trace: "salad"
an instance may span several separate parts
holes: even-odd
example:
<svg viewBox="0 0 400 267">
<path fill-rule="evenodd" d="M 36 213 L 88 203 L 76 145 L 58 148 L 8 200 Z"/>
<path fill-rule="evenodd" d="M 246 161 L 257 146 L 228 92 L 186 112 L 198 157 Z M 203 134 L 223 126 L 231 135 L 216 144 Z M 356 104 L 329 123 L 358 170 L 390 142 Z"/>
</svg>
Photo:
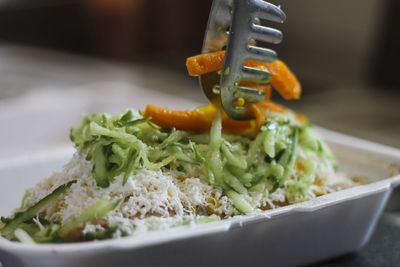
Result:
<svg viewBox="0 0 400 267">
<path fill-rule="evenodd" d="M 10 240 L 26 243 L 58 243 L 108 239 L 135 235 L 149 231 L 222 220 L 237 215 L 255 213 L 307 200 L 355 185 L 348 177 L 337 173 L 337 164 L 329 148 L 313 130 L 307 118 L 270 101 L 270 85 L 246 84 L 265 91 L 268 97 L 265 102 L 248 104 L 256 118 L 251 121 L 232 121 L 215 103 L 189 111 L 179 111 L 148 105 L 143 112 L 130 109 L 116 115 L 100 113 L 84 117 L 81 124 L 71 129 L 70 138 L 77 149 L 71 160 L 62 169 L 26 191 L 20 207 L 9 217 L 0 217 L 0 236 Z M 286 99 L 299 98 L 301 89 L 297 80 L 282 61 L 274 63 L 248 62 L 246 64 L 269 69 L 273 76 L 271 84 Z M 221 70 L 224 53 L 218 52 L 189 58 L 187 64 L 190 74 L 194 75 Z"/>
</svg>

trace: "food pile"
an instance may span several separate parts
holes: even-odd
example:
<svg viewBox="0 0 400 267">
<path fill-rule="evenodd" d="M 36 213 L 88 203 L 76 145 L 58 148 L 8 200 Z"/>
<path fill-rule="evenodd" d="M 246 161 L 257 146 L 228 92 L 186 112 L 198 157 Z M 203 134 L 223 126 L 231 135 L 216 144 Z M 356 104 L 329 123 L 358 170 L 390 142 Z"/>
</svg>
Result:
<svg viewBox="0 0 400 267">
<path fill-rule="evenodd" d="M 246 86 L 263 90 L 268 97 L 264 102 L 247 104 L 256 116 L 252 121 L 233 121 L 215 104 L 188 111 L 179 111 L 148 105 L 143 112 L 129 109 L 115 116 L 103 113 L 84 117 L 80 126 L 71 129 L 70 137 L 77 150 L 72 159 L 58 172 L 26 191 L 20 208 L 9 218 L 1 218 L 0 235 L 8 239 L 29 243 L 51 243 L 96 240 L 135 235 L 153 230 L 159 230 L 177 226 L 209 222 L 228 218 L 235 215 L 255 213 L 307 200 L 354 185 L 351 180 L 337 173 L 336 162 L 328 147 L 313 130 L 305 116 L 298 114 L 270 101 L 271 86 L 247 83 Z M 281 60 L 270 64 L 248 61 L 246 65 L 259 68 L 267 68 L 272 74 L 271 84 L 285 99 L 296 99 L 300 97 L 301 88 L 296 78 Z M 188 59 L 187 64 L 190 75 L 199 75 L 213 71 L 218 71 L 222 68 L 224 51 L 196 56 Z"/>
</svg>

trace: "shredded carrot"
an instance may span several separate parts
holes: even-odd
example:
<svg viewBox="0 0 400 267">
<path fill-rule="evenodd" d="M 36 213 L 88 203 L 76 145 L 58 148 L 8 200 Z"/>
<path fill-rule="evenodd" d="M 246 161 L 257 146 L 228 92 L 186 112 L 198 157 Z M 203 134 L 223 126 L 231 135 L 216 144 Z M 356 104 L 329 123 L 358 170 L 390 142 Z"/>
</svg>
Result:
<svg viewBox="0 0 400 267">
<path fill-rule="evenodd" d="M 301 86 L 297 78 L 289 69 L 284 62 L 277 60 L 272 63 L 267 63 L 251 60 L 247 60 L 244 64 L 245 66 L 266 69 L 272 74 L 271 83 L 274 88 L 286 99 L 299 99 L 301 92 Z M 187 58 L 186 64 L 189 74 L 193 76 L 201 75 L 210 72 L 221 70 L 223 66 L 225 51 L 211 52 L 213 53 L 202 54 Z"/>
</svg>

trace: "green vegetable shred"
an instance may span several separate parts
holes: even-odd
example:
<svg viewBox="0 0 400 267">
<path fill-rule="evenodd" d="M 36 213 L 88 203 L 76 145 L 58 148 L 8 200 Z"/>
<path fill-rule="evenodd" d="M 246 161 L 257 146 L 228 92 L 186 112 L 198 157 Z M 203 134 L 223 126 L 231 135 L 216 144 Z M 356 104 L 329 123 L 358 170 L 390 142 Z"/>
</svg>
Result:
<svg viewBox="0 0 400 267">
<path fill-rule="evenodd" d="M 159 127 L 150 121 L 151 117 L 144 117 L 135 111 L 129 110 L 116 116 L 101 113 L 84 117 L 80 126 L 70 130 L 70 138 L 83 156 L 93 164 L 92 174 L 98 187 L 107 188 L 117 175 L 123 175 L 122 187 L 139 169 L 160 170 L 173 170 L 184 173 L 194 169 L 201 173 L 208 183 L 221 188 L 223 193 L 228 197 L 239 212 L 245 214 L 254 212 L 249 195 L 254 194 L 271 194 L 283 188 L 290 203 L 303 200 L 308 190 L 315 180 L 317 165 L 326 160 L 335 166 L 334 158 L 328 148 L 314 132 L 309 123 L 301 124 L 280 115 L 266 114 L 267 119 L 265 124 L 254 138 L 236 135 L 222 134 L 221 115 L 217 112 L 209 134 L 203 133 L 180 131 L 175 129 Z M 51 224 L 41 217 L 41 213 L 64 194 L 76 181 L 72 181 L 59 187 L 36 204 L 24 211 L 16 213 L 13 218 L 2 218 L 0 224 L 0 234 L 9 239 L 29 243 L 62 242 L 69 232 L 90 222 L 104 217 L 121 203 L 103 199 L 92 205 L 77 218 L 68 221 L 63 225 Z M 110 227 L 102 231 L 86 234 L 85 239 L 103 239 L 111 237 L 117 228 Z M 198 222 L 217 221 L 219 216 L 212 215 L 198 220 Z"/>
</svg>

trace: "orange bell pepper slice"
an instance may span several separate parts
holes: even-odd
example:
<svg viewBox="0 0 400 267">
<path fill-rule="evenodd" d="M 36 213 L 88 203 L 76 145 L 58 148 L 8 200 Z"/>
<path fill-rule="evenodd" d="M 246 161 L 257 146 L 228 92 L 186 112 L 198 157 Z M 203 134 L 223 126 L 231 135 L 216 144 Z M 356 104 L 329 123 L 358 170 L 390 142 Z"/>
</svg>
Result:
<svg viewBox="0 0 400 267">
<path fill-rule="evenodd" d="M 269 111 L 277 113 L 286 114 L 286 116 L 289 112 L 289 110 L 283 106 L 278 104 L 271 101 L 262 101 L 264 102 L 257 103 L 257 107 L 261 109 L 262 110 Z M 307 121 L 307 117 L 305 115 L 301 114 L 291 111 L 293 114 L 296 120 L 302 123 L 304 123 Z"/>
<path fill-rule="evenodd" d="M 215 52 L 203 54 L 187 58 L 186 62 L 186 66 L 190 76 L 198 76 L 207 73 L 217 71 L 222 69 L 224 61 L 225 55 L 225 51 L 219 51 Z"/>
<path fill-rule="evenodd" d="M 207 106 L 197 108 L 191 111 L 189 110 L 180 111 L 156 106 L 149 104 L 145 109 L 143 115 L 145 117 L 151 117 L 152 122 L 162 127 L 175 128 L 181 130 L 202 132 L 210 130 L 211 126 L 216 114 L 217 109 L 223 110 L 222 109 L 211 104 Z M 253 103 L 249 104 L 249 108 L 255 115 L 257 119 L 250 121 L 236 121 L 231 119 L 222 110 L 222 128 L 224 133 L 232 133 L 250 136 L 254 136 L 266 122 L 264 111 L 270 111 L 284 114 L 288 114 L 288 110 L 282 106 L 270 101 L 266 101 L 257 104 Z M 294 113 L 297 120 L 301 122 L 305 122 L 307 117 Z"/>
<path fill-rule="evenodd" d="M 288 114 L 288 110 L 284 107 L 270 101 L 271 90 L 269 85 L 260 85 L 256 83 L 248 82 L 241 82 L 239 85 L 258 89 L 264 91 L 266 95 L 266 101 L 259 103 L 247 103 L 248 108 L 256 116 L 255 120 L 249 121 L 237 121 L 230 119 L 221 107 L 212 104 L 192 110 L 179 111 L 160 107 L 148 104 L 143 114 L 144 117 L 151 117 L 152 122 L 162 127 L 166 127 L 189 131 L 208 131 L 211 127 L 218 108 L 222 115 L 222 128 L 225 133 L 235 133 L 245 135 L 255 135 L 265 123 L 266 119 L 264 111 L 270 111 L 279 113 Z M 256 61 L 246 60 L 245 65 L 251 67 L 266 69 L 272 74 L 271 83 L 278 92 L 286 99 L 295 99 L 300 97 L 301 87 L 297 79 L 294 75 L 282 61 L 277 61 L 273 63 L 265 63 Z M 223 65 L 225 55 L 225 51 L 219 51 L 211 53 L 198 55 L 187 59 L 186 65 L 190 75 L 195 76 L 204 74 L 210 72 L 221 70 Z M 305 116 L 293 113 L 298 121 L 303 122 L 307 120 Z"/>
<path fill-rule="evenodd" d="M 201 132 L 210 130 L 211 126 L 216 114 L 217 109 L 218 108 L 211 104 L 207 106 L 197 108 L 191 111 L 190 110 L 180 111 L 156 106 L 149 104 L 146 107 L 143 113 L 143 117 L 152 117 L 151 122 L 152 122 L 162 127 L 175 128 L 180 130 L 193 131 L 197 131 Z M 222 117 L 221 115 L 223 131 L 227 133 L 250 134 L 251 128 L 252 121 L 236 121 L 229 118 L 226 113 L 222 112 Z"/>
<path fill-rule="evenodd" d="M 296 99 L 300 98 L 301 92 L 301 86 L 296 76 L 291 71 L 284 62 L 277 60 L 272 63 L 267 63 L 251 60 L 247 60 L 243 65 L 250 67 L 266 69 L 272 74 L 271 83 L 274 88 L 278 91 L 280 95 L 286 99 Z M 201 75 L 210 72 L 221 70 L 223 66 L 225 54 L 225 51 L 211 52 L 213 53 L 202 54 L 187 58 L 186 65 L 190 76 L 194 76 Z"/>
</svg>

